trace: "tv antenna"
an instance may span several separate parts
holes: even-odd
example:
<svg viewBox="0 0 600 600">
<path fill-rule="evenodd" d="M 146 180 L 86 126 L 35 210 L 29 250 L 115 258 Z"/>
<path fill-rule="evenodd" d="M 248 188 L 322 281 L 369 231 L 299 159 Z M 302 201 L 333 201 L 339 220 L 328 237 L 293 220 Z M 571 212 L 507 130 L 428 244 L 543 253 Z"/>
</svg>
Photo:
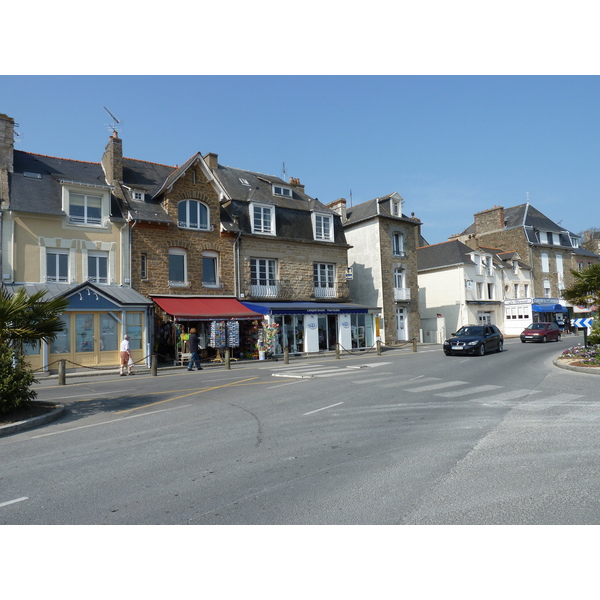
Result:
<svg viewBox="0 0 600 600">
<path fill-rule="evenodd" d="M 110 115 L 114 122 L 114 124 L 108 126 L 112 129 L 113 133 L 118 133 L 118 131 L 116 127 L 116 125 L 122 122 L 115 116 L 112 113 L 108 108 L 104 107 L 103 107 L 106 112 Z"/>
</svg>

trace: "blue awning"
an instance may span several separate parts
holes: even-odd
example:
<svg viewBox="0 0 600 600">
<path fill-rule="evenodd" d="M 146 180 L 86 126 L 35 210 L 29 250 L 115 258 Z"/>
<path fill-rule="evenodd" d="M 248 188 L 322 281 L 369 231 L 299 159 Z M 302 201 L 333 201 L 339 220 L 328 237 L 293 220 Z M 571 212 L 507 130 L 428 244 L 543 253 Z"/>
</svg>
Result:
<svg viewBox="0 0 600 600">
<path fill-rule="evenodd" d="M 368 313 L 370 307 L 351 303 L 304 302 L 265 302 L 255 303 L 243 302 L 244 306 L 253 311 L 265 315 L 309 314 L 347 314 Z"/>
<path fill-rule="evenodd" d="M 567 308 L 560 304 L 552 304 L 544 305 L 532 304 L 532 312 L 553 313 L 566 313 L 568 312 Z"/>
</svg>

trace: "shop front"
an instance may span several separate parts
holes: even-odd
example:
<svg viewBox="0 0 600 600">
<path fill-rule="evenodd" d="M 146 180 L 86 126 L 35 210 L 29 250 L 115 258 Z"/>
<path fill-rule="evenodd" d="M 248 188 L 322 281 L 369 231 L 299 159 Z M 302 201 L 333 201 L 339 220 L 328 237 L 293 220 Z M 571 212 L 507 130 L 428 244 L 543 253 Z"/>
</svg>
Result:
<svg viewBox="0 0 600 600">
<path fill-rule="evenodd" d="M 23 287 L 29 295 L 41 290 L 46 291 L 45 300 L 63 296 L 69 300 L 69 304 L 62 317 L 63 329 L 51 343 L 31 344 L 24 347 L 24 353 L 33 370 L 56 372 L 59 360 L 66 360 L 66 369 L 119 366 L 120 343 L 125 333 L 129 334 L 132 357 L 135 363 L 148 363 L 150 351 L 147 325 L 152 321 L 152 302 L 132 289 L 118 286 L 102 286 L 86 283 L 77 285 L 45 284 L 9 285 L 5 286 L 12 294 Z"/>
<path fill-rule="evenodd" d="M 556 322 L 562 325 L 567 316 L 568 312 L 567 307 L 559 303 L 559 298 L 534 298 L 532 301 L 532 318 L 533 322 Z"/>
<path fill-rule="evenodd" d="M 343 350 L 366 349 L 374 345 L 374 315 L 370 313 L 370 307 L 349 303 L 303 302 L 267 302 L 255 303 L 243 302 L 244 306 L 256 313 L 260 313 L 269 325 L 275 324 L 277 333 L 273 345 L 273 354 L 282 354 L 285 347 L 292 353 L 312 353 L 335 350 L 336 344 L 340 344 Z"/>
<path fill-rule="evenodd" d="M 191 328 L 197 329 L 201 358 L 223 359 L 226 349 L 230 350 L 232 358 L 251 358 L 257 355 L 256 341 L 263 315 L 249 309 L 236 299 L 232 298 L 151 295 L 156 307 L 155 337 L 154 350 L 160 360 L 174 361 L 183 365 L 189 358 L 189 350 L 186 344 Z"/>
</svg>

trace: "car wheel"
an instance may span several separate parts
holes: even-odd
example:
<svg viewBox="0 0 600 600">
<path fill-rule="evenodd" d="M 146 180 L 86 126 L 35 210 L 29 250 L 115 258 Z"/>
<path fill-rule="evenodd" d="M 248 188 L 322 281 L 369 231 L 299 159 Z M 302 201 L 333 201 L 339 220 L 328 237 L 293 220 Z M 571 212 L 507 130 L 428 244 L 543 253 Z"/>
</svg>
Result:
<svg viewBox="0 0 600 600">
<path fill-rule="evenodd" d="M 541 341 L 543 342 L 541 343 L 546 343 L 547 341 L 547 337 L 548 336 L 544 335 Z"/>
<path fill-rule="evenodd" d="M 499 341 L 498 343 L 497 352 L 503 352 L 503 341 Z"/>
<path fill-rule="evenodd" d="M 559 342 L 561 339 L 561 334 L 558 334 L 557 339 L 556 337 L 556 342 Z"/>
<path fill-rule="evenodd" d="M 479 357 L 480 356 L 484 356 L 485 352 L 485 347 L 483 343 L 482 343 L 478 350 Z"/>
<path fill-rule="evenodd" d="M 450 352 L 446 351 L 443 353 L 447 356 L 451 356 L 453 354 Z"/>
<path fill-rule="evenodd" d="M 526 343 L 526 340 L 522 339 L 521 340 L 522 343 Z"/>
</svg>

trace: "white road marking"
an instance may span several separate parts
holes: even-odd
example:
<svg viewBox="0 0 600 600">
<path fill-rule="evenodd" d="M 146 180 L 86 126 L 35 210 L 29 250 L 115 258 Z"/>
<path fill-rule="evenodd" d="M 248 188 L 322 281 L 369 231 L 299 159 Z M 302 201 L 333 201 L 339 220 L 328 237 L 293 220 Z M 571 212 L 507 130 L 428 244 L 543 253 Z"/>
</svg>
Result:
<svg viewBox="0 0 600 600">
<path fill-rule="evenodd" d="M 485 396 L 473 399 L 468 399 L 472 402 L 482 403 L 484 404 L 489 403 L 502 402 L 506 400 L 511 400 L 520 398 L 535 394 L 541 393 L 540 391 L 527 389 L 517 389 L 498 394 L 487 396 Z"/>
<path fill-rule="evenodd" d="M 185 405 L 178 407 L 170 408 L 153 411 L 145 413 L 140 413 L 107 421 L 76 427 L 60 431 L 46 433 L 34 436 L 30 439 L 34 439 L 67 433 L 74 431 L 98 426 L 114 424 L 126 420 L 139 417 L 146 416 L 168 411 L 177 410 L 181 408 L 189 407 L 191 405 Z"/>
<path fill-rule="evenodd" d="M 519 406 L 519 410 L 532 411 L 538 411 L 569 402 L 583 397 L 582 395 L 578 395 L 566 393 L 562 393 L 553 396 L 533 401 Z"/>
<path fill-rule="evenodd" d="M 0 507 L 8 506 L 9 505 L 23 501 L 28 500 L 28 497 L 23 497 L 19 498 L 1 503 L 0 502 Z"/>
<path fill-rule="evenodd" d="M 483 385 L 475 387 L 465 390 L 445 392 L 436 394 L 434 395 L 442 397 L 451 398 L 460 397 L 477 393 L 482 392 L 489 391 L 495 389 L 500 389 L 505 386 L 489 385 Z"/>
<path fill-rule="evenodd" d="M 411 392 L 421 392 L 432 391 L 449 387 L 453 387 L 461 385 L 468 385 L 469 382 L 463 381 L 448 381 L 450 382 L 445 382 L 434 384 L 416 387 L 417 388 L 410 388 L 403 391 Z"/>
<path fill-rule="evenodd" d="M 339 405 L 344 404 L 344 402 L 341 402 L 331 405 L 318 409 L 302 414 L 305 416 L 319 412 Z"/>
</svg>

